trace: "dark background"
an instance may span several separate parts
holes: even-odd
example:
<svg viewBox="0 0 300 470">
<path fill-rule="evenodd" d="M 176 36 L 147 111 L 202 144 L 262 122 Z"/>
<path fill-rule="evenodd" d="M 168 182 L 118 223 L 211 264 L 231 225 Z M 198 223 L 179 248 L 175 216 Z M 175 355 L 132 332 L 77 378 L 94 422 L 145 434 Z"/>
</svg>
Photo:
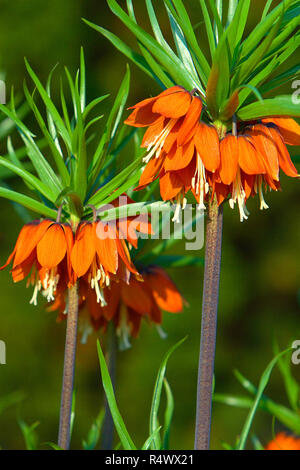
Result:
<svg viewBox="0 0 300 470">
<path fill-rule="evenodd" d="M 271 210 L 260 213 L 257 199 L 249 201 L 250 219 L 240 224 L 237 209 L 233 211 L 226 205 L 224 219 L 224 236 L 216 362 L 216 392 L 244 393 L 231 372 L 237 368 L 256 384 L 266 365 L 272 357 L 272 342 L 274 335 L 284 350 L 294 338 L 300 337 L 300 310 L 297 296 L 300 283 L 299 249 L 300 245 L 299 182 L 282 176 L 283 193 L 271 193 L 265 196 Z M 22 83 L 26 75 L 24 61 L 25 55 L 44 83 L 51 68 L 58 62 L 69 67 L 74 74 L 78 66 L 80 45 L 84 47 L 87 65 L 88 94 L 90 99 L 109 92 L 113 98 L 125 71 L 126 59 L 103 38 L 81 21 L 81 16 L 103 26 L 134 45 L 132 37 L 108 9 L 105 1 L 41 0 L 2 0 L 0 38 L 1 69 L 5 72 L 8 89 L 13 83 L 16 90 L 22 91 Z M 55 314 L 45 312 L 41 301 L 37 308 L 28 304 L 31 294 L 23 282 L 14 286 L 8 271 L 0 272 L 0 338 L 7 343 L 7 365 L 0 366 L 0 398 L 17 390 L 24 392 L 24 399 L 17 407 L 13 406 L 2 412 L 0 424 L 0 445 L 5 449 L 25 448 L 17 420 L 22 419 L 30 424 L 39 420 L 38 432 L 41 442 L 56 441 L 57 433 L 63 359 L 65 325 L 55 323 Z M 141 445 L 148 435 L 148 418 L 154 381 L 161 359 L 169 347 L 187 334 L 189 338 L 170 360 L 167 373 L 175 398 L 175 414 L 170 446 L 176 449 L 193 448 L 195 401 L 203 272 L 202 268 L 185 268 L 169 271 L 190 305 L 182 315 L 165 314 L 163 328 L 169 334 L 166 340 L 161 340 L 155 329 L 144 326 L 138 339 L 134 341 L 131 349 L 118 355 L 117 399 L 124 419 L 137 444 Z M 95 341 L 96 336 L 92 336 L 86 345 L 78 345 L 76 377 L 76 417 L 72 448 L 79 448 L 102 404 L 102 393 Z M 215 404 L 213 412 L 212 435 L 212 448 L 221 448 L 222 440 L 233 444 L 245 421 L 246 411 Z M 0 200 L 1 221 L 0 230 L 0 258 L 3 263 L 12 248 L 23 222 L 6 200 Z M 132 77 L 129 103 L 133 104 L 137 101 L 159 92 L 158 86 L 131 64 Z M 272 418 L 260 411 L 255 420 L 254 430 L 264 444 L 272 437 Z M 286 403 L 285 393 L 279 373 L 275 371 L 266 392 L 275 400 Z M 266 2 L 254 2 L 248 27 L 254 25 Z M 195 24 L 201 22 L 200 7 L 196 0 L 187 1 Z M 154 1 L 169 38 L 167 19 L 161 1 Z M 141 24 L 145 18 L 144 1 L 134 1 Z M 201 23 L 197 30 L 206 51 L 204 27 Z M 108 112 L 112 97 L 103 106 L 101 112 Z M 11 181 L 13 187 L 18 187 L 17 181 Z M 294 367 L 295 374 L 299 376 L 299 368 Z M 298 64 L 299 60 L 294 54 L 293 61 Z M 6 151 L 3 142 L 1 153 Z M 276 429 L 282 429 L 277 422 Z"/>
</svg>

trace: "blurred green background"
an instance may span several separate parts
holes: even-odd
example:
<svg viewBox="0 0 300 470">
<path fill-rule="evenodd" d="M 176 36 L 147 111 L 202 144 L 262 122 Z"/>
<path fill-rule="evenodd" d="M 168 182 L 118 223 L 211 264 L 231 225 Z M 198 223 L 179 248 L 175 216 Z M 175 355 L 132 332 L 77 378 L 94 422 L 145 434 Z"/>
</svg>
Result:
<svg viewBox="0 0 300 470">
<path fill-rule="evenodd" d="M 256 384 L 272 354 L 272 339 L 275 334 L 283 350 L 295 338 L 300 338 L 300 308 L 297 298 L 300 285 L 300 264 L 299 259 L 300 237 L 299 200 L 300 192 L 299 182 L 282 176 L 283 193 L 269 193 L 266 197 L 270 211 L 260 212 L 257 200 L 249 201 L 250 220 L 240 224 L 237 208 L 234 212 L 225 206 L 224 236 L 216 362 L 216 391 L 243 394 L 241 388 L 233 377 L 232 370 L 237 368 Z M 8 89 L 12 84 L 20 92 L 25 75 L 24 59 L 25 55 L 44 83 L 51 68 L 58 62 L 69 67 L 74 73 L 78 66 L 80 45 L 84 47 L 86 57 L 88 92 L 90 99 L 109 92 L 114 97 L 125 70 L 126 59 L 103 38 L 81 21 L 81 16 L 103 26 L 134 44 L 127 31 L 110 12 L 104 0 L 97 2 L 90 0 L 26 0 L 3 0 L 1 5 L 0 52 L 1 69 L 6 72 L 6 81 Z M 0 398 L 17 390 L 24 392 L 24 400 L 17 406 L 10 406 L 0 417 L 0 445 L 5 449 L 24 449 L 24 442 L 16 420 L 21 418 L 28 423 L 40 422 L 38 429 L 41 442 L 56 441 L 62 376 L 65 325 L 55 323 L 55 314 L 45 312 L 41 301 L 38 307 L 29 306 L 31 293 L 23 283 L 13 285 L 9 272 L 0 272 L 0 339 L 5 341 L 7 346 L 7 365 L 0 365 Z M 140 335 L 130 350 L 118 354 L 117 375 L 117 398 L 123 417 L 139 446 L 148 435 L 148 418 L 154 381 L 161 359 L 168 348 L 187 334 L 189 338 L 170 360 L 167 375 L 175 397 L 175 414 L 170 446 L 175 449 L 189 449 L 193 447 L 197 369 L 201 312 L 202 269 L 186 268 L 169 272 L 189 303 L 182 315 L 165 314 L 163 328 L 169 334 L 166 340 L 161 340 L 155 329 L 144 325 Z M 91 336 L 86 346 L 78 344 L 76 375 L 77 398 L 75 426 L 71 448 L 79 448 L 102 404 L 103 397 L 96 351 L 96 336 Z M 212 448 L 219 449 L 222 441 L 233 443 L 244 422 L 246 412 L 216 404 L 213 409 Z M 1 219 L 0 232 L 0 259 L 2 264 L 10 252 L 23 222 L 7 201 L 0 200 Z M 129 104 L 159 92 L 158 86 L 133 66 Z M 254 430 L 264 444 L 272 437 L 272 419 L 260 411 L 256 418 Z M 186 0 L 186 4 L 190 6 L 203 49 L 207 50 L 204 30 L 201 20 L 199 3 L 195 0 Z M 276 370 L 266 392 L 274 399 L 286 403 L 284 391 L 279 374 Z M 266 2 L 255 2 L 248 26 L 253 26 Z M 166 29 L 166 36 L 170 37 L 166 16 L 160 1 L 156 1 L 160 18 Z M 135 1 L 138 18 L 144 22 L 144 1 Z M 104 112 L 108 110 L 112 102 L 112 97 L 103 106 Z M 300 366 L 294 368 L 295 375 L 300 379 Z M 1 154 L 6 153 L 5 143 L 1 142 Z M 18 188 L 18 181 L 11 180 L 12 186 Z M 293 58 L 294 63 L 299 63 L 299 56 Z"/>
</svg>

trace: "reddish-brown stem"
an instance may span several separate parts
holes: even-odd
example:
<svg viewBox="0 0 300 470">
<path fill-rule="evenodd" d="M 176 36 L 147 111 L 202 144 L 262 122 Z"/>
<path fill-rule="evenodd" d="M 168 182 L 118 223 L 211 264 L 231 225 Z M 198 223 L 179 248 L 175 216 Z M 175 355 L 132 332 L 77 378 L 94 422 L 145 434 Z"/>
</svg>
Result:
<svg viewBox="0 0 300 470">
<path fill-rule="evenodd" d="M 211 412 L 212 406 L 212 389 L 216 340 L 219 287 L 221 258 L 222 236 L 223 214 L 222 207 L 219 207 L 215 198 L 209 202 L 208 208 L 206 234 L 205 265 L 202 313 L 200 350 L 197 395 L 196 423 L 195 438 L 195 449 L 200 450 L 208 450 L 210 442 Z"/>
<path fill-rule="evenodd" d="M 64 362 L 63 379 L 60 414 L 58 442 L 59 447 L 65 450 L 69 450 L 70 440 L 71 412 L 72 408 L 72 401 L 74 378 L 75 364 L 78 317 L 78 299 L 77 284 L 70 287 L 68 291 L 68 302 L 67 319 L 66 336 Z"/>
</svg>

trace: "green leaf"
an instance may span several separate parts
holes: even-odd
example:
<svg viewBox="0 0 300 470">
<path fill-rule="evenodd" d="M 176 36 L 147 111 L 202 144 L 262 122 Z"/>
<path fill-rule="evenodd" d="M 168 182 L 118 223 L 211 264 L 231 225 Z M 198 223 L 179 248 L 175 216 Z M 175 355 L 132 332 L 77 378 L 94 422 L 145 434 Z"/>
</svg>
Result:
<svg viewBox="0 0 300 470">
<path fill-rule="evenodd" d="M 136 37 L 149 51 L 156 59 L 168 72 L 173 78 L 176 81 L 186 88 L 193 88 L 191 77 L 180 60 L 178 59 L 174 62 L 174 57 L 169 55 L 169 53 L 146 32 L 131 19 L 118 4 L 115 0 L 107 0 L 110 9 L 128 28 Z"/>
<path fill-rule="evenodd" d="M 118 408 L 114 394 L 113 387 L 111 381 L 110 376 L 105 360 L 100 344 L 99 340 L 97 340 L 97 348 L 99 361 L 101 372 L 102 382 L 111 413 L 114 423 L 115 427 L 123 446 L 124 450 L 137 450 L 127 430 Z"/>
<path fill-rule="evenodd" d="M 69 183 L 70 177 L 64 162 L 63 157 L 57 147 L 55 143 L 55 138 L 53 138 L 48 130 L 40 112 L 29 92 L 24 80 L 24 90 L 26 98 L 34 114 L 42 132 L 43 132 L 53 156 L 55 163 L 64 183 L 68 185 Z"/>
<path fill-rule="evenodd" d="M 81 47 L 80 52 L 80 97 L 81 111 L 83 114 L 86 104 L 86 80 L 85 63 L 84 52 L 83 47 Z"/>
<path fill-rule="evenodd" d="M 128 58 L 144 72 L 152 78 L 154 78 L 154 74 L 149 67 L 143 56 L 134 51 L 133 49 L 128 46 L 114 34 L 107 30 L 85 19 L 82 20 L 89 26 L 94 29 L 105 37 L 121 52 Z"/>
<path fill-rule="evenodd" d="M 48 441 L 50 442 L 47 442 L 43 443 L 43 444 L 48 446 L 52 448 L 54 450 L 65 450 L 59 446 L 57 446 L 59 445 L 55 443 Z"/>
<path fill-rule="evenodd" d="M 166 378 L 164 378 L 164 384 L 167 400 L 166 408 L 165 412 L 164 421 L 163 445 L 163 449 L 165 450 L 169 450 L 169 446 L 170 434 L 171 426 L 174 410 L 174 400 L 172 392 L 170 387 Z"/>
<path fill-rule="evenodd" d="M 268 383 L 273 369 L 276 364 L 281 357 L 291 351 L 291 347 L 275 356 L 272 360 L 268 365 L 261 377 L 256 395 L 254 401 L 250 410 L 247 418 L 242 430 L 241 434 L 237 448 L 239 450 L 244 450 L 250 429 L 262 396 L 265 389 Z"/>
<path fill-rule="evenodd" d="M 185 337 L 174 345 L 166 354 L 162 362 L 158 372 L 153 394 L 150 416 L 150 422 L 149 426 L 150 436 L 154 433 L 159 426 L 158 417 L 159 406 L 160 406 L 161 393 L 167 365 L 168 360 L 172 354 L 186 339 Z M 161 442 L 160 435 L 156 435 L 152 440 L 151 449 L 161 450 Z"/>
<path fill-rule="evenodd" d="M 230 78 L 229 59 L 227 39 L 227 31 L 222 37 L 215 52 L 210 75 L 208 80 L 206 92 L 206 98 L 209 112 L 211 113 L 213 119 L 217 118 L 219 114 L 220 108 L 222 108 L 229 94 L 230 84 Z"/>
<path fill-rule="evenodd" d="M 267 33 L 273 26 L 282 13 L 287 10 L 288 6 L 294 1 L 292 0 L 283 0 L 278 6 L 271 11 L 271 13 L 264 18 L 263 21 L 259 22 L 255 28 L 243 43 L 241 57 L 246 57 L 253 50 L 257 48 L 257 46 Z"/>
<path fill-rule="evenodd" d="M 0 197 L 6 198 L 19 204 L 43 216 L 51 218 L 56 219 L 57 212 L 55 210 L 51 209 L 43 204 L 27 196 L 9 189 L 4 188 L 0 186 Z"/>
<path fill-rule="evenodd" d="M 83 440 L 82 443 L 84 450 L 94 450 L 96 447 L 99 441 L 100 437 L 105 414 L 105 410 L 103 409 L 102 409 L 95 420 L 92 424 L 87 436 L 86 440 Z"/>
<path fill-rule="evenodd" d="M 169 78 L 169 77 L 164 71 L 161 65 L 156 62 L 155 60 L 146 48 L 141 44 L 139 44 L 140 49 L 147 63 L 153 72 L 155 77 L 159 80 L 160 84 L 167 88 L 172 87 L 175 83 L 174 81 Z"/>
<path fill-rule="evenodd" d="M 278 361 L 278 367 L 282 376 L 284 383 L 288 399 L 293 410 L 297 412 L 299 408 L 300 386 L 296 380 L 293 376 L 291 370 L 291 362 L 289 357 L 281 357 Z M 276 340 L 274 340 L 273 350 L 275 354 L 279 354 L 279 348 L 278 344 Z M 300 416 L 299 418 L 299 424 L 300 422 Z"/>
<path fill-rule="evenodd" d="M 238 2 L 237 9 L 236 7 L 235 13 L 232 20 L 229 25 L 227 31 L 228 45 L 233 58 L 235 52 L 237 57 L 239 54 L 240 44 L 244 33 L 248 18 L 250 5 L 250 0 L 243 0 L 242 2 Z"/>
<path fill-rule="evenodd" d="M 261 87 L 260 88 L 260 92 L 263 94 L 275 89 L 276 88 L 288 82 L 294 78 L 297 78 L 297 76 L 300 70 L 300 65 L 295 65 L 297 66 L 292 67 L 286 71 L 270 80 Z"/>
<path fill-rule="evenodd" d="M 5 106 L 0 104 L 0 110 L 8 116 L 13 120 L 14 120 L 19 129 L 22 138 L 27 148 L 27 153 L 33 164 L 36 170 L 39 177 L 44 183 L 48 185 L 50 191 L 55 198 L 60 190 L 61 191 L 62 187 L 61 183 L 58 179 L 56 175 L 49 164 L 41 153 L 39 148 L 33 139 L 32 134 L 24 124 L 18 119 L 16 115 L 12 112 Z"/>
<path fill-rule="evenodd" d="M 191 21 L 182 1 L 180 0 L 163 0 L 168 7 L 174 17 L 181 28 L 183 32 L 187 42 L 189 44 L 191 55 L 197 59 L 196 65 L 201 82 L 206 86 L 208 77 L 210 72 L 210 67 L 204 54 L 199 46 Z"/>
<path fill-rule="evenodd" d="M 203 16 L 207 34 L 210 50 L 211 56 L 213 59 L 215 51 L 216 47 L 216 40 L 213 27 L 212 24 L 206 4 L 205 0 L 200 0 L 200 4 L 202 11 Z"/>
<path fill-rule="evenodd" d="M 134 161 L 121 171 L 105 185 L 98 190 L 88 201 L 88 203 L 96 206 L 105 201 L 108 196 L 110 196 L 123 184 L 129 187 L 134 184 L 132 180 L 128 180 L 129 176 L 133 173 L 133 181 L 137 182 L 139 178 L 139 172 L 134 172 L 140 166 L 142 158 L 141 158 Z M 122 187 L 122 192 L 124 191 Z"/>
<path fill-rule="evenodd" d="M 38 448 L 38 437 L 35 431 L 40 422 L 36 422 L 29 426 L 23 420 L 19 420 L 19 425 L 21 429 L 23 436 L 25 440 L 27 450 L 37 450 Z"/>
<path fill-rule="evenodd" d="M 261 60 L 271 47 L 272 43 L 278 32 L 281 22 L 282 18 L 279 18 L 265 39 L 256 49 L 249 57 L 247 60 L 242 63 L 235 74 L 233 81 L 233 87 L 235 88 L 245 81 L 249 76 Z"/>
<path fill-rule="evenodd" d="M 183 255 L 185 256 L 175 255 L 163 255 L 155 258 L 155 264 L 158 264 L 159 266 L 171 268 L 178 268 L 190 266 L 204 266 L 204 258 L 200 258 L 196 256 L 191 256 Z"/>
<path fill-rule="evenodd" d="M 129 91 L 130 81 L 130 70 L 128 66 L 127 66 L 125 75 L 120 87 L 109 115 L 100 141 L 93 157 L 92 167 L 92 171 L 89 177 L 90 186 L 94 184 L 102 165 L 105 155 L 106 151 L 114 137 L 122 115 L 127 99 Z"/>
<path fill-rule="evenodd" d="M 24 169 L 21 168 L 16 166 L 12 163 L 2 157 L 0 157 L 0 166 L 2 166 L 10 170 L 19 176 L 25 181 L 32 186 L 42 194 L 48 199 L 54 202 L 54 199 L 51 199 L 51 193 L 49 193 L 49 189 L 47 185 L 46 185 L 33 175 Z"/>
<path fill-rule="evenodd" d="M 178 55 L 185 67 L 193 78 L 194 86 L 201 89 L 202 93 L 204 93 L 204 90 L 199 81 L 193 60 L 186 40 L 180 25 L 179 25 L 169 9 L 167 8 L 171 28 Z"/>
<path fill-rule="evenodd" d="M 261 20 L 263 20 L 266 16 L 268 13 L 273 2 L 273 0 L 267 0 L 263 11 Z"/>
<path fill-rule="evenodd" d="M 162 426 L 159 426 L 147 439 L 143 445 L 141 449 L 142 450 L 149 450 L 150 446 L 152 442 L 160 432 L 162 428 Z"/>
<path fill-rule="evenodd" d="M 238 6 L 238 0 L 229 0 L 228 10 L 227 21 L 227 26 L 231 23 L 234 17 L 236 10 Z"/>
<path fill-rule="evenodd" d="M 298 104 L 292 102 L 292 96 L 280 96 L 272 99 L 268 99 L 250 104 L 240 109 L 237 114 L 238 118 L 245 121 L 250 120 L 254 120 L 265 117 L 278 115 L 300 117 L 300 108 Z"/>
<path fill-rule="evenodd" d="M 60 115 L 52 101 L 49 97 L 47 92 L 36 75 L 25 58 L 25 64 L 28 72 L 36 86 L 44 102 L 47 109 L 51 115 L 56 127 L 58 130 L 65 143 L 70 150 L 71 147 L 71 143 L 69 134 L 67 129 Z"/>
</svg>

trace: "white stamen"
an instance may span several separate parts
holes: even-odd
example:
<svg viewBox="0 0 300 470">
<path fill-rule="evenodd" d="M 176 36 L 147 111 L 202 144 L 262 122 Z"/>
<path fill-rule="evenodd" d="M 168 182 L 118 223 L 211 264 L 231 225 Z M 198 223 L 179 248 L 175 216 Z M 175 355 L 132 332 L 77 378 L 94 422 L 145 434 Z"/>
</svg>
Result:
<svg viewBox="0 0 300 470">
<path fill-rule="evenodd" d="M 35 305 L 33 306 L 37 306 L 37 297 L 40 290 L 41 290 L 42 284 L 40 280 L 38 280 L 35 285 L 33 295 L 29 303 Z"/>
<path fill-rule="evenodd" d="M 246 207 L 245 201 L 246 195 L 241 183 L 240 171 L 238 170 L 237 174 L 236 179 L 233 184 L 232 195 L 231 199 L 229 200 L 229 204 L 232 210 L 237 202 L 238 204 L 240 215 L 240 221 L 243 222 L 243 221 L 248 219 L 249 213 L 249 212 Z"/>
<path fill-rule="evenodd" d="M 148 163 L 155 153 L 155 158 L 159 158 L 160 155 L 164 144 L 166 139 L 173 127 L 176 123 L 178 119 L 170 119 L 170 120 L 166 126 L 161 132 L 160 134 L 156 136 L 152 142 L 148 145 L 147 150 L 148 154 L 143 158 L 143 162 Z"/>
<path fill-rule="evenodd" d="M 206 210 L 206 205 L 205 207 L 204 201 L 205 197 L 209 190 L 209 186 L 206 180 L 205 169 L 204 165 L 199 154 L 197 152 L 197 158 L 196 169 L 194 177 L 192 179 L 192 187 L 195 191 L 196 195 L 201 197 L 199 199 L 198 210 Z"/>
</svg>

